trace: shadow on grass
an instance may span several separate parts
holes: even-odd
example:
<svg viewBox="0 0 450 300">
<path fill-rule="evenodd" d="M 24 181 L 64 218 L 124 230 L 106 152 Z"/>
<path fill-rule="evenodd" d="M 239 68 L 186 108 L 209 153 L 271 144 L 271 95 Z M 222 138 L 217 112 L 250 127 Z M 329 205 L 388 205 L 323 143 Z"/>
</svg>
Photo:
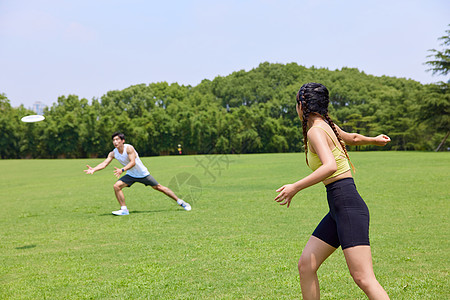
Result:
<svg viewBox="0 0 450 300">
<path fill-rule="evenodd" d="M 139 211 L 130 211 L 130 214 L 134 214 L 149 213 L 167 212 L 181 212 L 185 211 L 183 209 L 179 209 L 175 208 L 176 209 L 165 209 L 155 210 Z"/>
<path fill-rule="evenodd" d="M 129 211 L 130 215 L 135 214 L 148 214 L 166 212 L 185 212 L 184 209 L 173 208 L 171 209 L 167 209 L 151 210 L 139 211 L 137 210 Z M 106 214 L 101 214 L 98 216 L 108 216 L 115 217 L 119 217 L 121 216 L 114 215 L 111 213 L 104 213 Z"/>
<path fill-rule="evenodd" d="M 34 248 L 38 245 L 32 244 L 31 245 L 27 245 L 19 247 L 14 248 L 18 250 L 22 250 Z"/>
</svg>

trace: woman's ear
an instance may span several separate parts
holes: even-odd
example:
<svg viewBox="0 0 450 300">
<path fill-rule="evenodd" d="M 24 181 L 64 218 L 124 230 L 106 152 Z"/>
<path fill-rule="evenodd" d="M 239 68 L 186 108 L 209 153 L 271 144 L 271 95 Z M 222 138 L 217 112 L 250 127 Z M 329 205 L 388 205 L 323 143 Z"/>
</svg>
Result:
<svg viewBox="0 0 450 300">
<path fill-rule="evenodd" d="M 301 121 L 303 121 L 303 113 L 302 109 L 301 102 L 297 102 L 296 109 L 297 109 L 297 113 Z"/>
</svg>

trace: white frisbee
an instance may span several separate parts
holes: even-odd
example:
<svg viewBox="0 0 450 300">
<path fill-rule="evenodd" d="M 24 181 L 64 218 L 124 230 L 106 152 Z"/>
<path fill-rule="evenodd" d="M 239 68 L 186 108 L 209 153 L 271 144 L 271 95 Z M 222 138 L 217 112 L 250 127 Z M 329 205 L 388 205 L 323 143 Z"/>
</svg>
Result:
<svg viewBox="0 0 450 300">
<path fill-rule="evenodd" d="M 45 118 L 44 116 L 40 115 L 30 115 L 28 116 L 23 117 L 22 116 L 21 121 L 28 123 L 34 122 L 38 122 L 44 120 Z"/>
</svg>

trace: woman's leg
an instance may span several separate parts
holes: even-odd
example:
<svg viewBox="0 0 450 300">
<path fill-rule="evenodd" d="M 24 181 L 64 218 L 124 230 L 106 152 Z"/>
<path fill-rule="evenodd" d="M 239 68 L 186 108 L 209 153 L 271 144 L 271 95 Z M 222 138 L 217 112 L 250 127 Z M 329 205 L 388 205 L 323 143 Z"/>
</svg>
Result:
<svg viewBox="0 0 450 300">
<path fill-rule="evenodd" d="M 302 295 L 304 300 L 315 299 L 320 299 L 319 280 L 318 282 L 317 271 L 320 266 L 336 249 L 318 238 L 314 236 L 311 236 L 306 245 L 301 255 L 298 265 Z"/>
<path fill-rule="evenodd" d="M 390 299 L 386 292 L 383 288 L 378 282 L 374 275 L 372 261 L 371 250 L 370 246 L 356 246 L 354 247 L 347 248 L 343 250 L 350 273 L 354 280 L 357 285 L 362 289 L 369 299 Z"/>
</svg>

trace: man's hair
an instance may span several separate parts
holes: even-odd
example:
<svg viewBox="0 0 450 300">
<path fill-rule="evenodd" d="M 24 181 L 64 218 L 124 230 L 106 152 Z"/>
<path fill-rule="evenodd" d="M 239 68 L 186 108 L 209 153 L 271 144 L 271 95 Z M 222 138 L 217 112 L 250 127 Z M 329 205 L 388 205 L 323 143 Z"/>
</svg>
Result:
<svg viewBox="0 0 450 300">
<path fill-rule="evenodd" d="M 119 132 L 114 132 L 116 133 L 113 133 L 111 138 L 114 139 L 114 137 L 118 136 L 121 140 L 125 140 L 125 136 L 124 134 Z"/>
</svg>

